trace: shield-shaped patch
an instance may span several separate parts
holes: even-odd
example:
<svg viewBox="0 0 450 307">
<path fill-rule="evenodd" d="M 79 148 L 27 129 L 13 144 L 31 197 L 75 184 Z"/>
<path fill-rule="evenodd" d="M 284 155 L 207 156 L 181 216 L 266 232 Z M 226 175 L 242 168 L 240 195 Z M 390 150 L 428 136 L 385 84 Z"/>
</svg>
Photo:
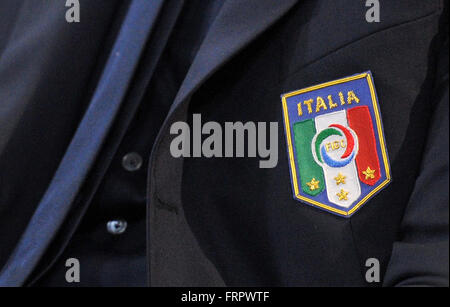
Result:
<svg viewBox="0 0 450 307">
<path fill-rule="evenodd" d="M 390 169 L 379 105 L 371 72 L 367 72 L 281 95 L 292 186 L 294 198 L 308 204 L 328 211 L 341 216 L 350 217 L 372 197 L 389 183 L 391 179 Z"/>
</svg>

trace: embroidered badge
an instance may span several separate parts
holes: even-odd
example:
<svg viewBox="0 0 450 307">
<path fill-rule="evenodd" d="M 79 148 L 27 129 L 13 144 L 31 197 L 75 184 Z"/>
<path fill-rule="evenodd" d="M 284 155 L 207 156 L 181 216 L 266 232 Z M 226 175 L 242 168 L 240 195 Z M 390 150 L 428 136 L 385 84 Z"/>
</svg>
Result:
<svg viewBox="0 0 450 307">
<path fill-rule="evenodd" d="M 371 72 L 367 72 L 281 95 L 294 199 L 348 218 L 353 214 L 373 196 L 387 185 L 391 179 L 389 162 L 384 137 L 380 111 Z"/>
</svg>

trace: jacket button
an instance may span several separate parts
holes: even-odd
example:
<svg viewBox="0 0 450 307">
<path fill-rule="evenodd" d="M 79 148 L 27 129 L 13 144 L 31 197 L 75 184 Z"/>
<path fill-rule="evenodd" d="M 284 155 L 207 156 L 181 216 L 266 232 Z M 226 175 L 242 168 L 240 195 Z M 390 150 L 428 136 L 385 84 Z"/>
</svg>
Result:
<svg viewBox="0 0 450 307">
<path fill-rule="evenodd" d="M 123 220 L 112 220 L 114 221 L 109 221 L 107 224 L 107 231 L 112 234 L 117 235 L 124 233 L 127 227 L 127 222 Z"/>
<path fill-rule="evenodd" d="M 125 170 L 132 172 L 139 170 L 141 168 L 143 161 L 142 157 L 138 154 L 133 152 L 134 153 L 129 153 L 124 156 L 122 160 L 122 165 Z"/>
</svg>

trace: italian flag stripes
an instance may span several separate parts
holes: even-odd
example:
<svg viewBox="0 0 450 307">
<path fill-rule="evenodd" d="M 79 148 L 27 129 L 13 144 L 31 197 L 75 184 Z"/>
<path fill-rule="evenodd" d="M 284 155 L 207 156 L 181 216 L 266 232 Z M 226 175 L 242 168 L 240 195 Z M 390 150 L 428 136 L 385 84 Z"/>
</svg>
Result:
<svg viewBox="0 0 450 307">
<path fill-rule="evenodd" d="M 326 196 L 330 202 L 347 209 L 361 196 L 361 184 L 372 186 L 381 178 L 380 165 L 371 115 L 368 106 L 358 106 L 349 109 L 330 113 L 293 124 L 294 146 L 296 151 L 301 189 L 308 195 L 317 196 L 326 190 Z"/>
</svg>

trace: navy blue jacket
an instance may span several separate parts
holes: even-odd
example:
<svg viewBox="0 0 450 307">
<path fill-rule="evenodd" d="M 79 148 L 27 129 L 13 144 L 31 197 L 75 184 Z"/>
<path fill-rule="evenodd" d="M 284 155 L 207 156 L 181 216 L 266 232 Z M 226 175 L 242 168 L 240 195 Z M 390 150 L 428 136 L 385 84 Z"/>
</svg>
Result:
<svg viewBox="0 0 450 307">
<path fill-rule="evenodd" d="M 365 4 L 352 1 L 248 0 L 226 0 L 211 26 L 177 93 L 151 150 L 147 184 L 147 246 L 148 276 L 151 286 L 367 286 L 365 275 L 367 258 L 380 259 L 383 285 L 448 285 L 448 13 L 445 1 L 381 1 L 381 23 L 367 23 Z M 135 104 L 142 102 L 143 87 L 135 76 L 145 63 L 111 63 L 111 52 L 123 32 L 131 53 L 141 54 L 146 42 L 125 33 L 138 29 L 110 25 L 115 15 L 126 9 L 120 1 L 81 1 L 83 22 L 69 25 L 64 19 L 65 6 L 54 3 L 6 0 L 0 3 L 0 248 L 0 285 L 24 285 L 40 268 L 44 252 L 56 258 L 84 212 L 94 188 L 101 181 L 105 166 L 96 160 L 99 152 L 111 150 L 106 140 L 116 119 L 129 116 L 119 110 L 126 93 Z M 284 130 L 279 130 L 279 161 L 274 169 L 259 169 L 257 159 L 173 158 L 170 153 L 170 124 L 191 118 L 193 113 L 201 113 L 204 121 L 275 121 L 283 124 L 280 94 L 368 70 L 372 71 L 377 89 L 394 181 L 351 218 L 345 219 L 302 204 L 292 198 Z M 135 17 L 136 27 L 150 30 L 159 1 Z M 122 73 L 105 84 L 103 76 L 110 69 L 119 69 Z M 98 96 L 110 104 L 99 107 L 94 100 Z M 62 189 L 53 190 L 55 183 Z"/>
</svg>

